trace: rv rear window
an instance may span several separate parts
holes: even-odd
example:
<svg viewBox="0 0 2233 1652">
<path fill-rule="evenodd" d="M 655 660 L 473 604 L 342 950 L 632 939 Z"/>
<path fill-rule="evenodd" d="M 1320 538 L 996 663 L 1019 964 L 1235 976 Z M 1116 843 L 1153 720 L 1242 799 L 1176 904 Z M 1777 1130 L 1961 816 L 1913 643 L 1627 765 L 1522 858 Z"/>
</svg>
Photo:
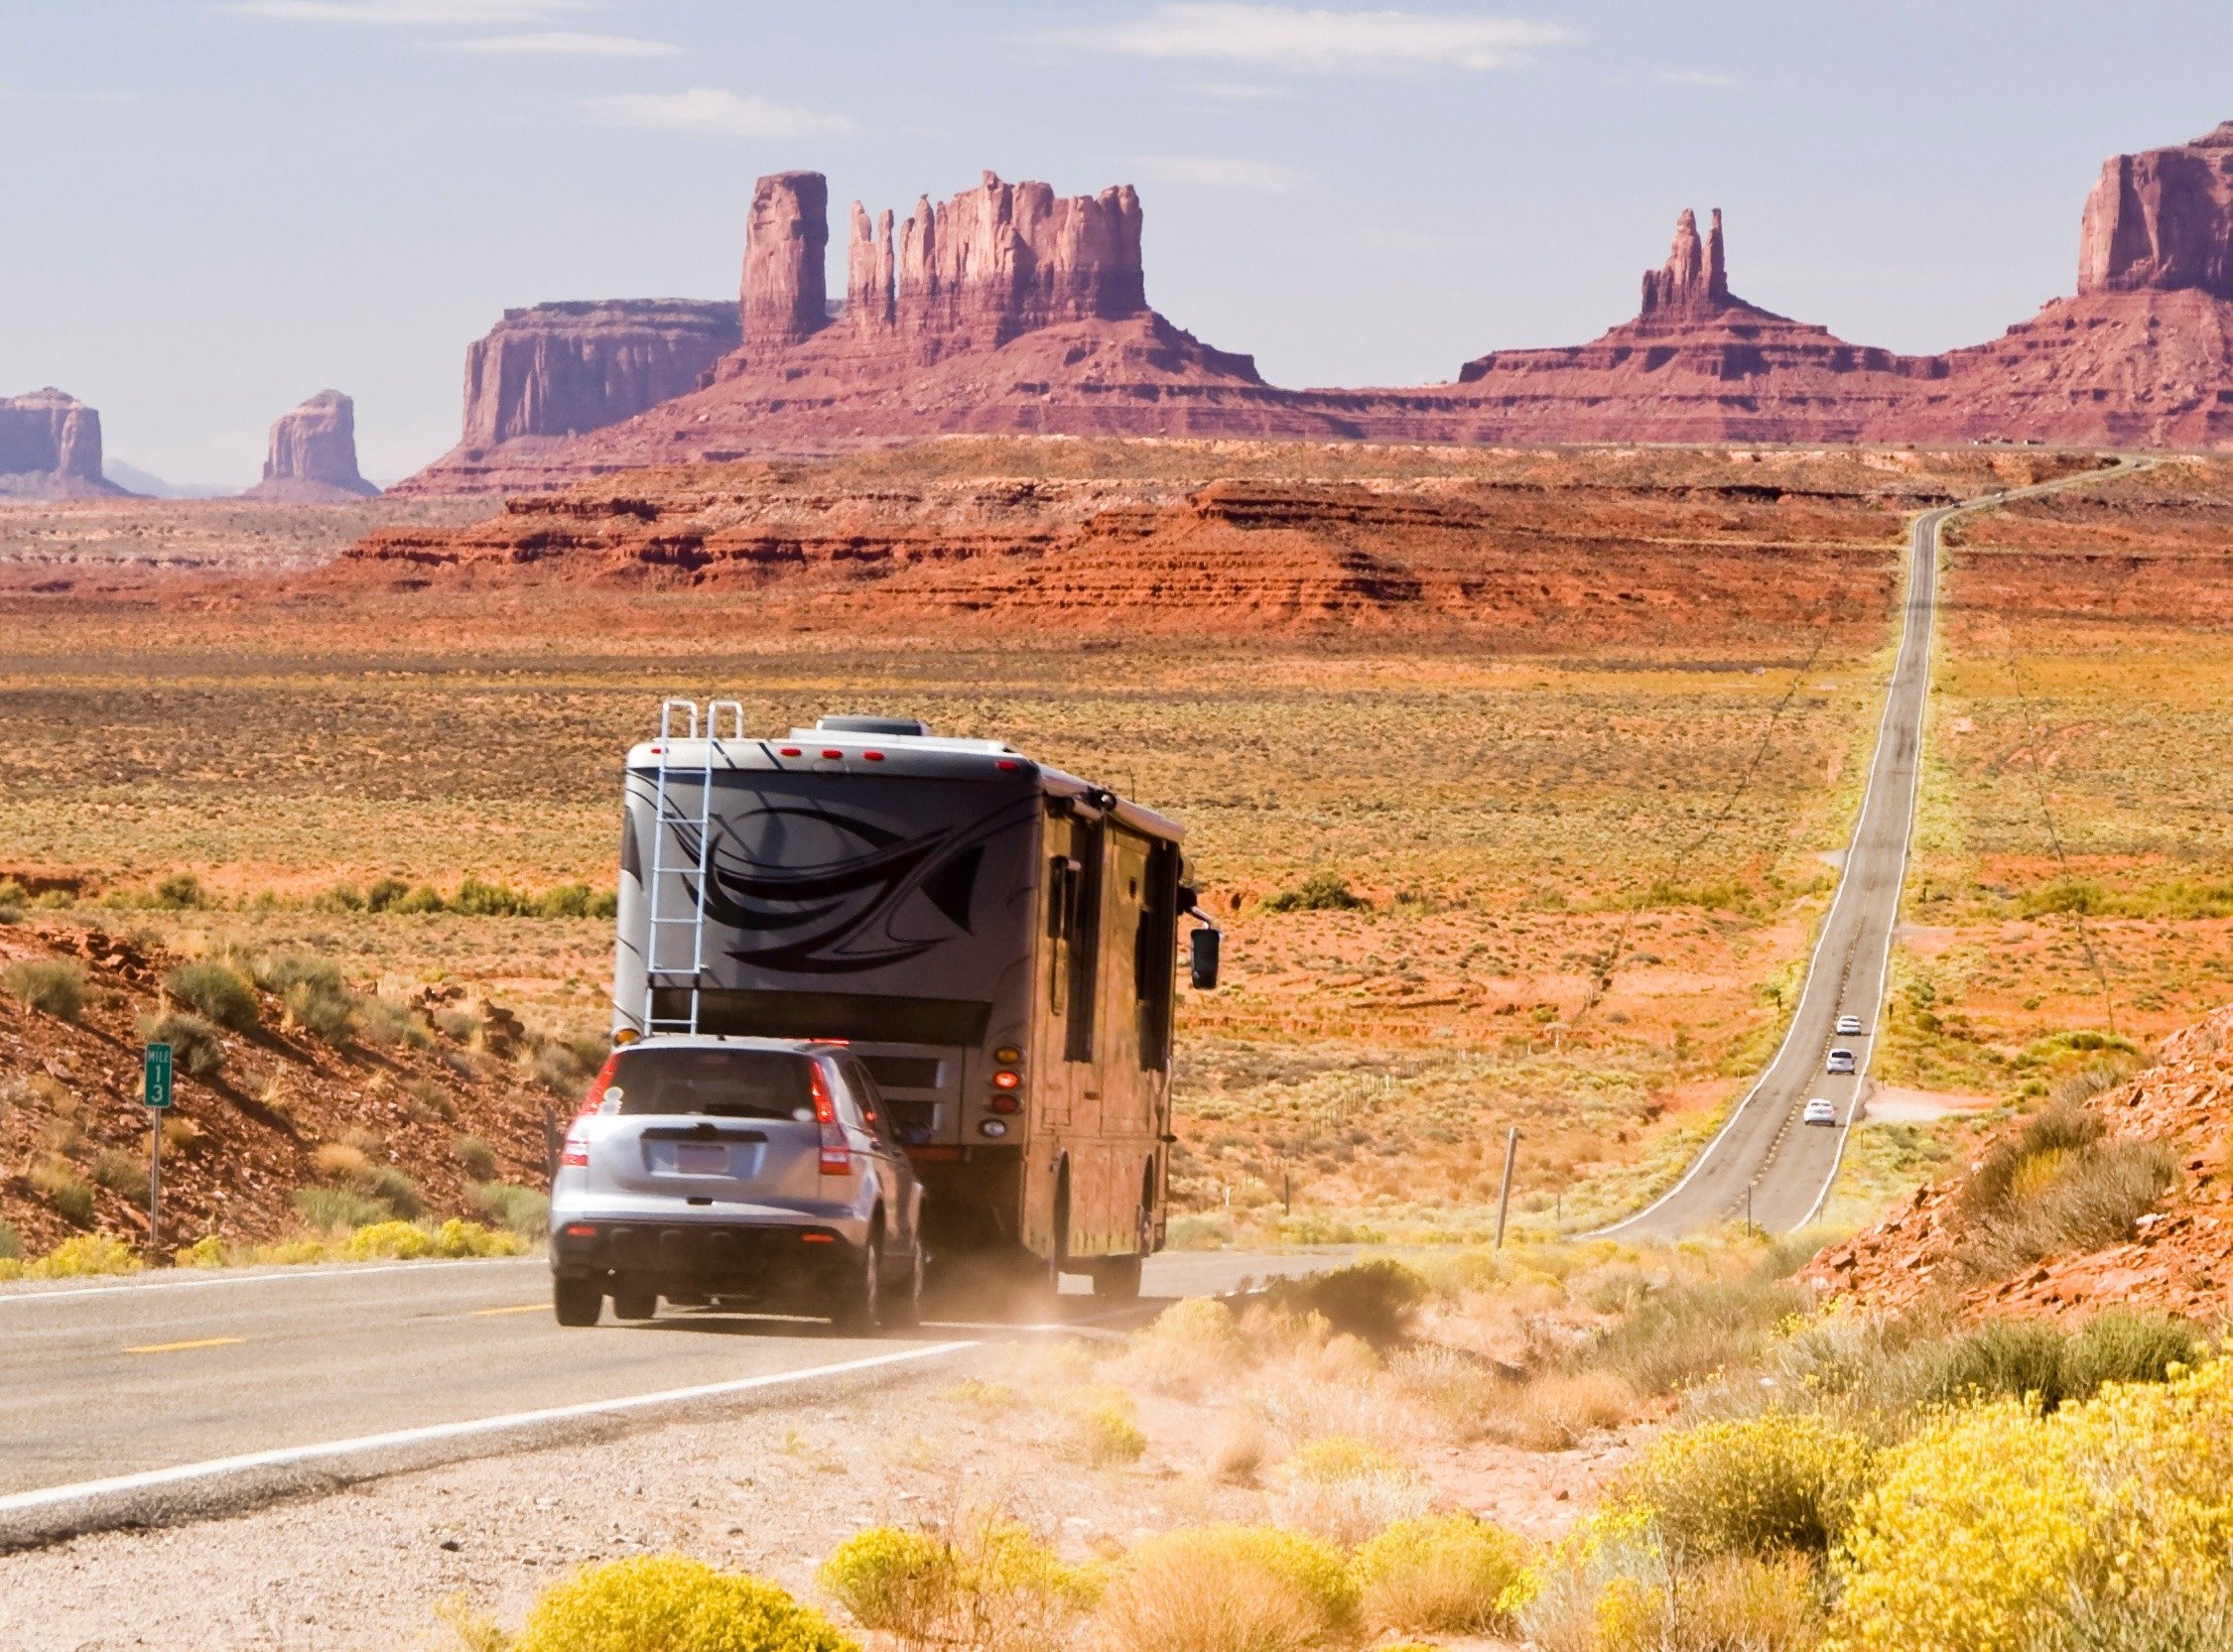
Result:
<svg viewBox="0 0 2233 1652">
<path fill-rule="evenodd" d="M 813 1118 L 808 1057 L 781 1051 L 701 1049 L 638 1049 L 621 1051 L 607 1094 L 618 1093 L 620 1114 L 703 1115 L 770 1119 Z"/>
</svg>

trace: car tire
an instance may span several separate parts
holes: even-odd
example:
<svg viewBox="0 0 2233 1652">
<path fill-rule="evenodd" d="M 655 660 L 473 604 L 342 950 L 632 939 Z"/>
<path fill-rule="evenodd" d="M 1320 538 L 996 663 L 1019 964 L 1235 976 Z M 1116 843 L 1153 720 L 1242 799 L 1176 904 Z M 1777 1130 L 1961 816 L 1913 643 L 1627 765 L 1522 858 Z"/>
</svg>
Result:
<svg viewBox="0 0 2233 1652">
<path fill-rule="evenodd" d="M 651 1321 L 657 1314 L 659 1295 L 655 1285 L 647 1282 L 627 1282 L 616 1287 L 612 1294 L 612 1305 L 615 1318 L 621 1321 L 638 1323 Z"/>
<path fill-rule="evenodd" d="M 603 1303 L 603 1293 L 597 1281 L 591 1279 L 558 1278 L 553 1281 L 554 1312 L 557 1323 L 563 1327 L 578 1328 L 594 1327 L 600 1320 Z"/>
<path fill-rule="evenodd" d="M 882 1245 L 880 1233 L 872 1231 L 865 1247 L 862 1265 L 854 1277 L 844 1284 L 830 1323 L 842 1332 L 854 1334 L 869 1334 L 878 1330 L 883 1301 L 882 1282 Z"/>
<path fill-rule="evenodd" d="M 913 1329 L 921 1324 L 923 1295 L 926 1266 L 923 1250 L 918 1240 L 905 1281 L 898 1288 L 886 1291 L 879 1323 L 884 1329 L 899 1330 Z"/>
</svg>

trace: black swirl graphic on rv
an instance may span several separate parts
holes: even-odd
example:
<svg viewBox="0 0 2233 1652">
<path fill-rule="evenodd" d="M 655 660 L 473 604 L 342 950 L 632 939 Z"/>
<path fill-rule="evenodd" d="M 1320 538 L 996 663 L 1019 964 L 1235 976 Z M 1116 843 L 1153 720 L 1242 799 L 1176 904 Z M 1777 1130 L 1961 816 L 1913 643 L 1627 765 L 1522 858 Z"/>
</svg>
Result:
<svg viewBox="0 0 2233 1652">
<path fill-rule="evenodd" d="M 986 840 L 1015 823 L 1018 811 L 1012 804 L 965 826 L 935 827 L 911 835 L 819 804 L 771 804 L 728 820 L 713 846 L 704 910 L 709 920 L 742 939 L 726 955 L 765 970 L 823 975 L 866 972 L 919 957 L 955 935 L 972 933 L 972 907 Z M 780 854 L 785 841 L 797 835 L 821 845 L 849 844 L 858 851 L 794 860 Z M 696 858 L 693 833 L 684 851 Z M 755 854 L 744 843 L 763 845 Z"/>
</svg>

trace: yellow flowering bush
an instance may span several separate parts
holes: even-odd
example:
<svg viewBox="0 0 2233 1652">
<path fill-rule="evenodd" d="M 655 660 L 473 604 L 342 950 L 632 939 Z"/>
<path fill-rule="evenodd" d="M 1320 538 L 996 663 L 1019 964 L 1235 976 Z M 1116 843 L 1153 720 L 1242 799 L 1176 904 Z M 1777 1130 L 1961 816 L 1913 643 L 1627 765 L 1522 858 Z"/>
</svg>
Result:
<svg viewBox="0 0 2233 1652">
<path fill-rule="evenodd" d="M 592 1567 L 547 1590 L 534 1607 L 511 1652 L 859 1652 L 859 1647 L 818 1612 L 800 1604 L 776 1585 L 674 1555 L 628 1559 Z"/>
<path fill-rule="evenodd" d="M 143 1259 L 126 1243 L 107 1234 L 87 1233 L 66 1238 L 46 1255 L 29 1261 L 14 1257 L 0 1258 L 0 1281 L 28 1278 L 44 1279 L 138 1272 L 144 1265 Z"/>
<path fill-rule="evenodd" d="M 1890 1454 L 1883 1482 L 1858 1502 L 1839 1561 L 1845 1577 L 1831 1643 L 1840 1652 L 2022 1652 L 2050 1645 L 2074 1610 L 2114 1613 L 2123 1601 L 2160 1609 L 2166 1601 L 2222 1599 L 2233 1549 L 2233 1361 L 2219 1360 L 2161 1384 L 2110 1384 L 2093 1399 L 2043 1417 L 2024 1403 L 2006 1401 L 1942 1417 L 1911 1442 Z"/>
<path fill-rule="evenodd" d="M 1364 1542 L 1395 1523 L 1425 1515 L 1433 1500 L 1432 1484 L 1390 1454 L 1367 1442 L 1332 1435 L 1303 1444 L 1281 1466 L 1282 1486 L 1273 1506 L 1281 1522 L 1348 1548 Z"/>
<path fill-rule="evenodd" d="M 528 1247 L 522 1236 L 453 1217 L 435 1228 L 400 1220 L 377 1222 L 357 1229 L 339 1244 L 339 1255 L 348 1260 L 441 1258 L 452 1259 L 522 1254 Z"/>
<path fill-rule="evenodd" d="M 885 1526 L 863 1529 L 839 1547 L 820 1570 L 819 1581 L 862 1625 L 914 1645 L 933 1643 L 983 1647 L 1040 1645 L 1059 1638 L 1058 1627 L 1093 1604 L 1100 1587 L 1095 1570 L 1071 1566 L 1016 1521 L 983 1513 L 965 1518 L 952 1532 L 920 1532 Z"/>
<path fill-rule="evenodd" d="M 1416 1518 L 1395 1523 L 1360 1548 L 1353 1561 L 1367 1619 L 1376 1628 L 1411 1633 L 1478 1633 L 1506 1628 L 1511 1620 L 1503 1602 L 1526 1559 L 1525 1545 L 1515 1536 L 1466 1513 Z"/>
<path fill-rule="evenodd" d="M 1659 1537 L 1669 1550 L 1684 1559 L 1733 1554 L 1767 1555 L 1787 1549 L 1821 1554 L 1838 1534 L 1851 1505 L 1873 1478 L 1875 1454 L 1865 1441 L 1811 1413 L 1779 1413 L 1709 1423 L 1666 1435 L 1616 1485 L 1615 1497 L 1639 1503 L 1655 1516 Z"/>
<path fill-rule="evenodd" d="M 1304 1534 L 1275 1527 L 1211 1526 L 1176 1530 L 1145 1540 L 1121 1561 L 1102 1601 L 1099 1618 L 1102 1642 L 1114 1652 L 1299 1652 L 1352 1645 L 1358 1636 L 1360 1593 L 1348 1564 L 1337 1548 Z"/>
</svg>

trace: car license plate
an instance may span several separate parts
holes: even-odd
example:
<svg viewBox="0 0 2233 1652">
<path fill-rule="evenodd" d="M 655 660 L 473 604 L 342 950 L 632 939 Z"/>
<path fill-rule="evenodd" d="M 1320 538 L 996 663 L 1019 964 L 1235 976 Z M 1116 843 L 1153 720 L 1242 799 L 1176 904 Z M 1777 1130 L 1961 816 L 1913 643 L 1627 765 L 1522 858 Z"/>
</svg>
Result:
<svg viewBox="0 0 2233 1652">
<path fill-rule="evenodd" d="M 722 1146 L 692 1144 L 678 1144 L 676 1150 L 676 1169 L 679 1174 L 702 1176 L 727 1175 L 729 1166 L 728 1149 Z"/>
</svg>

